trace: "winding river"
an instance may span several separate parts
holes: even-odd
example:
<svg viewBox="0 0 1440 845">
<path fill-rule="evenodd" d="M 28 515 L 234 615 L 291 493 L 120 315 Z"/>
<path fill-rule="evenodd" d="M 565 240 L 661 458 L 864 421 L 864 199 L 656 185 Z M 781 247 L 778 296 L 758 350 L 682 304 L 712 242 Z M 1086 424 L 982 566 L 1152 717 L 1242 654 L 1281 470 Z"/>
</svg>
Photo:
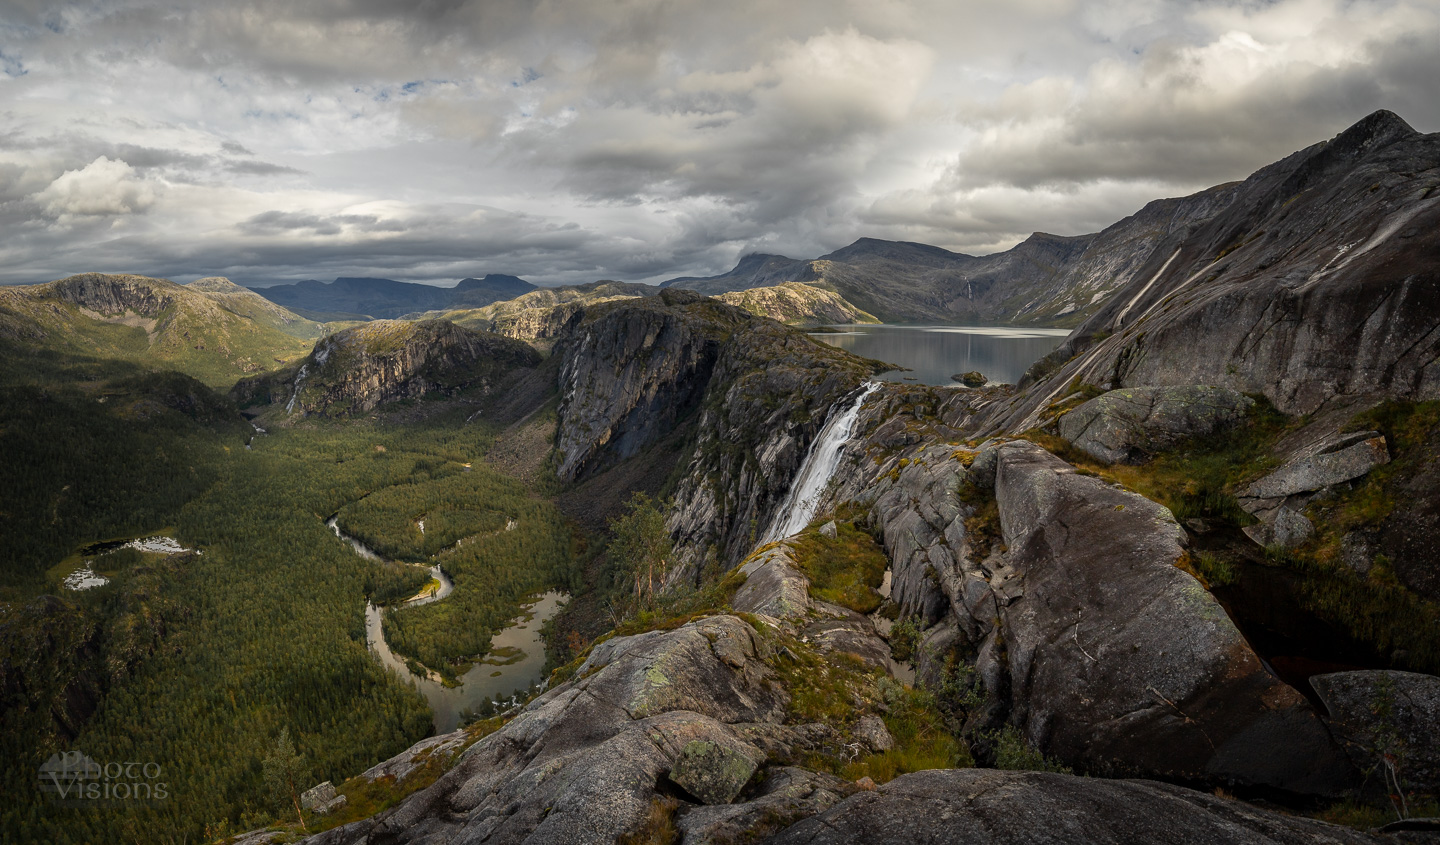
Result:
<svg viewBox="0 0 1440 845">
<path fill-rule="evenodd" d="M 404 659 L 394 653 L 383 637 L 383 613 L 404 612 L 409 608 L 442 600 L 452 593 L 455 585 L 438 563 L 429 567 L 432 578 L 439 582 L 438 590 L 431 586 L 395 607 L 379 607 L 366 602 L 366 644 L 382 663 L 418 689 L 431 705 L 436 733 L 447 733 L 458 728 L 463 710 L 476 711 L 485 701 L 510 699 L 543 683 L 546 658 L 540 627 L 562 608 L 567 595 L 554 591 L 542 593 L 523 604 L 521 614 L 492 637 L 491 654 L 518 655 L 499 659 L 485 658 L 475 663 L 461 678 L 458 686 L 446 687 L 433 672 L 422 676 L 414 673 Z M 361 557 L 376 562 L 385 562 L 383 557 L 339 529 L 336 517 L 331 517 L 325 524 Z"/>
</svg>

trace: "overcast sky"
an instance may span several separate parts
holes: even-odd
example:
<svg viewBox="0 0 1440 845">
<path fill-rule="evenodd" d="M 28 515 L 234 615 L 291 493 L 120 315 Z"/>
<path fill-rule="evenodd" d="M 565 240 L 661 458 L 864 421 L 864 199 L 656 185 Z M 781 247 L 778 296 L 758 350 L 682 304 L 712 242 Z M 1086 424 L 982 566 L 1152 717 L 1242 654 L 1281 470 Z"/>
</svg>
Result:
<svg viewBox="0 0 1440 845">
<path fill-rule="evenodd" d="M 977 254 L 1007 248 L 1037 229 L 1065 235 L 1097 231 L 1152 200 L 1239 178 L 1284 155 L 1332 135 L 1377 108 L 1391 108 L 1423 132 L 1440 130 L 1440 0 L 1259 2 L 856 0 L 541 0 L 361 0 L 63 3 L 46 0 L 0 0 L 0 282 L 35 282 L 84 271 L 133 272 L 176 279 L 222 274 L 246 284 L 358 274 L 443 283 L 488 272 L 512 273 L 546 284 L 720 273 L 751 250 L 812 258 L 864 236 L 919 241 Z"/>
</svg>

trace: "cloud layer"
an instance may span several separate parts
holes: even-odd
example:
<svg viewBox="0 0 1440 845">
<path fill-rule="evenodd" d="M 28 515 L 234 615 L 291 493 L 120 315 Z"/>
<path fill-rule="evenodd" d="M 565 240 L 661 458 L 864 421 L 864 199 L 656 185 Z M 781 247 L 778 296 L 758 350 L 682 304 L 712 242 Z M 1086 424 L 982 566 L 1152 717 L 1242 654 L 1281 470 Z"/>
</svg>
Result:
<svg viewBox="0 0 1440 845">
<path fill-rule="evenodd" d="M 1440 7 L 1429 0 L 1276 0 L 1272 2 L 833 0 L 716 3 L 693 0 L 517 0 L 170 2 L 119 0 L 72 5 L 12 0 L 0 22 L 0 271 L 0 282 L 33 282 L 89 270 L 137 272 L 182 279 L 223 274 L 246 283 L 367 274 L 434 282 L 499 271 L 551 283 L 659 279 L 724 271 L 743 253 L 757 250 L 810 258 L 865 236 L 917 240 L 973 253 L 1005 248 L 1037 229 L 1070 235 L 1100 229 L 1157 196 L 1178 195 L 1232 179 L 1337 132 L 1376 108 L 1392 108 L 1424 132 L 1439 129 Z"/>
</svg>

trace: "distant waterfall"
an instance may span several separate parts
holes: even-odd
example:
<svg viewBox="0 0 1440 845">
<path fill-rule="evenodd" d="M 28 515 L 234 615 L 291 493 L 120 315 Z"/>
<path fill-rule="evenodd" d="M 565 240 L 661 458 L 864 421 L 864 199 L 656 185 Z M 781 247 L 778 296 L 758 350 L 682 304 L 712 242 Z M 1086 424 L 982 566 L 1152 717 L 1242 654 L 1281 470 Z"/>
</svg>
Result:
<svg viewBox="0 0 1440 845">
<path fill-rule="evenodd" d="M 852 436 L 854 425 L 864 401 L 880 386 L 880 382 L 869 382 L 851 406 L 840 412 L 832 412 L 807 454 L 791 487 L 762 543 L 775 542 L 803 530 L 813 518 L 821 496 L 837 469 L 843 448 Z"/>
</svg>

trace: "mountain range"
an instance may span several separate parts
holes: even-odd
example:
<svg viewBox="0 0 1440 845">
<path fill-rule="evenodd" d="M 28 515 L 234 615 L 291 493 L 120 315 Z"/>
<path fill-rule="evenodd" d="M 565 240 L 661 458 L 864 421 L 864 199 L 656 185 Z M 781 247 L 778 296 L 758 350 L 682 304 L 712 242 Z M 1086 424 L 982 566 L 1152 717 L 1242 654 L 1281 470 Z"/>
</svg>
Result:
<svg viewBox="0 0 1440 845">
<path fill-rule="evenodd" d="M 464 308 L 476 308 L 520 296 L 537 287 L 513 275 L 488 274 L 482 278 L 465 278 L 450 289 L 380 278 L 342 277 L 328 283 L 315 280 L 307 280 L 292 284 L 253 288 L 258 294 L 297 313 L 323 321 L 397 318 L 415 312 Z"/>
<path fill-rule="evenodd" d="M 680 287 L 711 295 L 797 281 L 836 292 L 850 303 L 887 323 L 977 323 L 1074 327 L 1096 311 L 1110 294 L 1131 282 L 1160 241 L 1184 236 L 1227 208 L 1235 196 L 1235 183 L 1214 187 L 1184 198 L 1156 200 L 1099 233 L 1066 237 L 1037 232 L 1010 250 L 976 257 L 924 244 L 864 238 L 811 261 L 775 255 L 746 255 L 730 272 L 714 277 L 682 277 L 663 282 L 662 287 Z"/>
<path fill-rule="evenodd" d="M 1440 431 L 1440 141 L 1383 110 L 1238 182 L 1147 207 L 1095 236 L 1034 236 L 1006 253 L 976 258 L 918 244 L 863 240 L 814 261 L 750 255 L 732 273 L 644 290 L 618 283 L 526 292 L 502 304 L 432 309 L 436 318 L 321 325 L 218 278 L 192 283 L 90 274 L 0 293 L 0 447 L 0 510 L 12 530 L 0 535 L 1 775 L 19 810 L 0 814 L 6 842 L 217 838 L 228 845 L 447 842 L 994 842 L 1402 845 L 1435 840 L 1440 773 Z M 1013 386 L 873 382 L 884 367 L 765 317 L 794 303 L 857 308 L 885 320 L 1081 321 L 1064 344 Z M 515 656 L 491 639 L 537 590 L 565 588 L 569 604 L 548 620 L 545 682 L 438 728 L 410 676 L 436 666 L 502 674 Z M 71 746 L 182 770 L 172 805 L 58 816 L 33 788 L 35 761 Z M 196 552 L 181 557 L 119 557 L 92 593 L 61 588 L 87 543 L 161 532 Z M 398 309 L 412 292 L 382 279 L 304 288 Z M 353 553 L 359 544 L 423 550 L 420 568 Z M 386 611 L 427 584 L 431 556 L 454 590 Z M 289 767 L 293 784 L 268 795 L 262 773 Z M 373 654 L 383 642 L 406 662 L 388 669 Z"/>
</svg>

